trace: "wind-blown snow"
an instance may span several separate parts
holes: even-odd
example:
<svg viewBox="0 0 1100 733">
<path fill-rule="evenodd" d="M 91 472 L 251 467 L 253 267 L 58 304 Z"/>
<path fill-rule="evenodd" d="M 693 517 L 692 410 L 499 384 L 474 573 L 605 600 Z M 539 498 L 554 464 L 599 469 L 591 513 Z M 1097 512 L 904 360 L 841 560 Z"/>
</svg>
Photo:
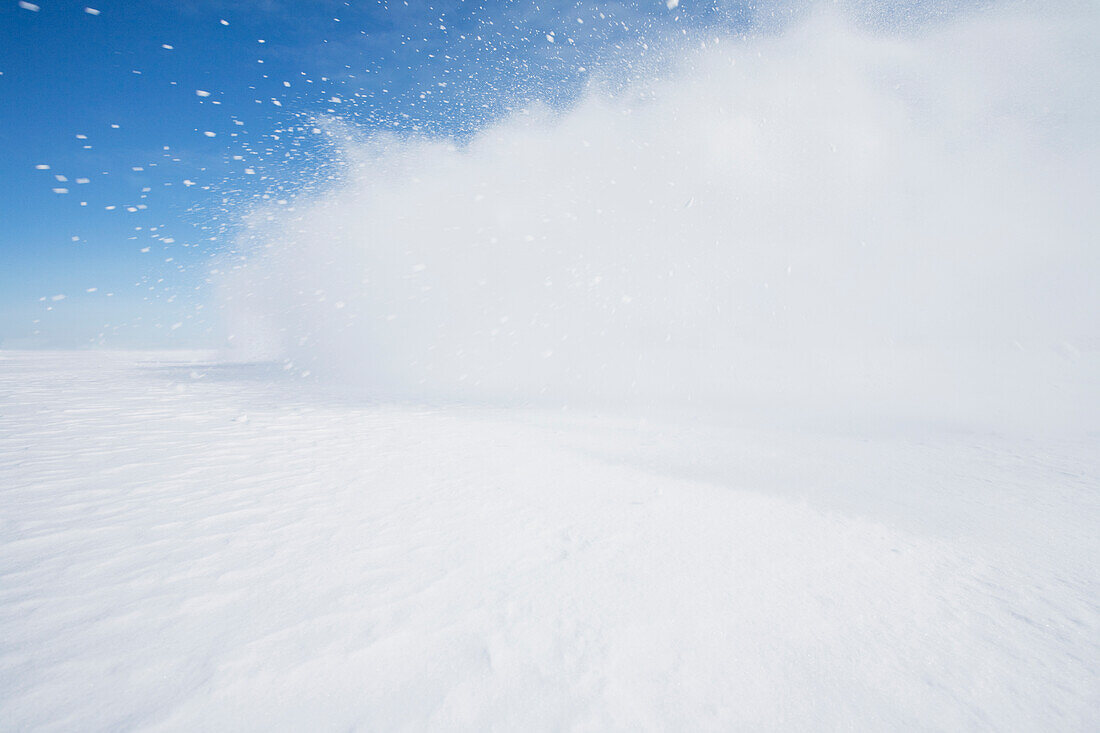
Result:
<svg viewBox="0 0 1100 733">
<path fill-rule="evenodd" d="M 342 180 L 294 198 L 261 167 L 243 169 L 272 195 L 211 273 L 228 326 L 228 347 L 215 354 L 0 351 L 0 730 L 820 730 L 1094 730 L 1100 717 L 1100 503 L 1100 257 L 1096 193 L 1100 188 L 1100 13 L 1093 3 L 1029 4 L 946 16 L 876 31 L 835 11 L 813 11 L 791 27 L 688 35 L 665 71 L 627 85 L 602 79 L 570 109 L 532 107 L 460 141 L 366 134 L 337 119 L 316 122 L 344 163 Z M 569 35 L 539 33 L 539 48 L 569 49 Z"/>
<path fill-rule="evenodd" d="M 366 387 L 370 393 L 498 402 L 697 404 L 738 409 L 755 404 L 988 425 L 1056 426 L 1094 424 L 1099 391 L 1078 354 L 1096 352 L 1099 307 L 1096 190 L 1100 190 L 1098 14 L 1093 6 L 1057 10 L 1000 9 L 888 32 L 871 32 L 823 11 L 780 34 L 745 39 L 716 35 L 687 50 L 668 75 L 611 95 L 596 87 L 573 108 L 560 113 L 534 107 L 481 132 L 467 144 L 357 134 L 334 123 L 331 129 L 349 166 L 346 178 L 326 193 L 256 213 L 238 254 L 218 266 L 233 342 L 245 356 L 280 354 L 300 370 Z"/>
<path fill-rule="evenodd" d="M 945 729 L 1088 730 L 1097 721 L 1100 621 L 1097 599 L 1097 459 L 1095 439 L 1028 440 L 922 430 L 852 433 L 754 423 L 659 422 L 566 413 L 425 409 L 348 403 L 254 366 L 221 366 L 174 354 L 0 353 L 0 475 L 4 504 L 0 542 L 0 729 L 337 730 L 512 729 L 516 730 Z"/>
</svg>

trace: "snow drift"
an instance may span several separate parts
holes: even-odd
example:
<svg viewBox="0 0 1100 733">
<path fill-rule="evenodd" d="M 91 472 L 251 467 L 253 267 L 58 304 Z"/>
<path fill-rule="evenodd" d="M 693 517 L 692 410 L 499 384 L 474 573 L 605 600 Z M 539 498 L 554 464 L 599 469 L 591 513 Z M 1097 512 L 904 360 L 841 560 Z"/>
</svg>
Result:
<svg viewBox="0 0 1100 733">
<path fill-rule="evenodd" d="M 750 36 L 708 33 L 687 42 L 666 74 L 610 94 L 599 83 L 567 112 L 533 106 L 484 130 L 466 143 L 362 133 L 331 122 L 348 174 L 326 192 L 253 213 L 238 252 L 219 280 L 235 350 L 246 356 L 277 353 L 296 369 L 387 396 L 491 402 L 690 404 L 727 409 L 764 405 L 801 411 L 1036 425 L 1079 425 L 1095 413 L 1100 215 L 1096 211 L 1100 68 L 1100 14 L 1089 6 L 976 13 L 888 32 L 869 30 L 835 12 L 814 11 L 784 31 Z"/>
</svg>

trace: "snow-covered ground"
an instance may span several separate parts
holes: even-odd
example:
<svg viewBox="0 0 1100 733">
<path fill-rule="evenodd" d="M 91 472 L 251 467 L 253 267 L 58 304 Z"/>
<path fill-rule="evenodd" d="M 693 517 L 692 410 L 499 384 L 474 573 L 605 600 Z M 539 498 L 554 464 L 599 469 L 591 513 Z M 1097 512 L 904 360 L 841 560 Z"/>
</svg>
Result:
<svg viewBox="0 0 1100 733">
<path fill-rule="evenodd" d="M 372 404 L 308 388 L 266 367 L 218 365 L 197 354 L 0 352 L 0 728 L 7 730 L 272 730 L 640 730 L 815 729 L 1090 730 L 1100 721 L 1097 462 L 1096 437 L 1020 438 L 919 426 L 864 430 L 762 420 L 645 419 L 559 411 L 466 409 Z"/>
</svg>

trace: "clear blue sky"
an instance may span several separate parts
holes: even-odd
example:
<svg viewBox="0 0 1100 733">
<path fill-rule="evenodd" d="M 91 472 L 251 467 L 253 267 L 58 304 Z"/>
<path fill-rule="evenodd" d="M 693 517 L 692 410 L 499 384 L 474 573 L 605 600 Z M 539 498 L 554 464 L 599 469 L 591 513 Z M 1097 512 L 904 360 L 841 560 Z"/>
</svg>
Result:
<svg viewBox="0 0 1100 733">
<path fill-rule="evenodd" d="M 742 27 L 758 22 L 751 4 L 716 0 L 684 0 L 671 9 L 665 1 L 544 3 L 498 0 L 419 2 L 415 0 L 35 0 L 34 4 L 0 1 L 0 346 L 187 345 L 210 343 L 215 337 L 204 279 L 210 257 L 230 244 L 241 202 L 321 173 L 329 159 L 300 127 L 311 114 L 334 114 L 363 127 L 463 137 L 517 105 L 537 100 L 563 106 L 575 98 L 591 73 L 626 74 L 658 61 L 661 43 L 707 26 Z"/>
</svg>

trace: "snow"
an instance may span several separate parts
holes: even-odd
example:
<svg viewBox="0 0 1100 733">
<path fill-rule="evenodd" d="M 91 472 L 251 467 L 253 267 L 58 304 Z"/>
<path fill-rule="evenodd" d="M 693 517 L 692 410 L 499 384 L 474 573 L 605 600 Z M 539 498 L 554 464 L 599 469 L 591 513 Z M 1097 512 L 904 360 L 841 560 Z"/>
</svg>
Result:
<svg viewBox="0 0 1100 733">
<path fill-rule="evenodd" d="M 1097 722 L 1100 625 L 1095 567 L 1100 473 L 1095 432 L 1033 437 L 898 422 L 889 429 L 829 426 L 769 415 L 632 414 L 387 404 L 321 389 L 274 366 L 222 363 L 197 352 L 0 352 L 0 479 L 5 501 L 0 534 L 0 729 L 509 729 L 1088 729 Z"/>
<path fill-rule="evenodd" d="M 660 76 L 615 92 L 595 87 L 563 111 L 534 105 L 479 129 L 463 144 L 416 135 L 378 135 L 324 122 L 344 171 L 327 185 L 291 194 L 292 206 L 277 207 L 276 196 L 242 213 L 228 266 L 212 279 L 227 327 L 245 358 L 282 356 L 326 379 L 389 394 L 494 402 L 765 405 L 772 409 L 845 411 L 893 419 L 961 419 L 986 428 L 1096 422 L 1100 382 L 1075 373 L 1096 368 L 1062 351 L 1096 342 L 1099 211 L 1082 192 L 1097 190 L 1096 104 L 1084 81 L 1097 81 L 1096 13 L 1048 15 L 1008 9 L 931 24 L 920 32 L 882 35 L 823 8 L 785 32 L 707 43 Z"/>
<path fill-rule="evenodd" d="M 617 79 L 606 63 L 571 105 L 519 104 L 460 141 L 434 138 L 415 123 L 378 136 L 360 128 L 366 96 L 310 71 L 314 103 L 342 105 L 263 135 L 190 129 L 231 143 L 224 160 L 257 190 L 242 199 L 213 170 L 177 171 L 171 181 L 222 200 L 207 219 L 217 251 L 173 252 L 170 223 L 134 226 L 134 247 L 152 267 L 137 302 L 109 281 L 98 284 L 177 344 L 204 332 L 223 352 L 0 352 L 0 730 L 418 730 L 1095 729 L 1100 718 L 1100 500 L 1100 347 L 1096 208 L 1087 195 L 1097 183 L 1095 11 L 1004 7 L 886 30 L 823 7 L 762 33 L 696 32 L 660 52 L 662 71 Z M 87 278 L 37 289 L 41 309 L 61 319 L 105 304 Z M 317 152 L 324 183 L 299 185 L 277 155 L 301 144 L 307 129 L 333 148 Z M 166 278 L 188 267 L 201 283 L 194 308 L 178 306 Z M 171 82 L 218 106 L 231 86 L 196 79 Z M 524 44 L 556 43 L 556 24 L 531 22 Z M 99 204 L 107 211 L 144 212 L 151 187 L 142 185 L 140 203 Z M 431 79 L 426 96 L 457 82 Z"/>
</svg>

